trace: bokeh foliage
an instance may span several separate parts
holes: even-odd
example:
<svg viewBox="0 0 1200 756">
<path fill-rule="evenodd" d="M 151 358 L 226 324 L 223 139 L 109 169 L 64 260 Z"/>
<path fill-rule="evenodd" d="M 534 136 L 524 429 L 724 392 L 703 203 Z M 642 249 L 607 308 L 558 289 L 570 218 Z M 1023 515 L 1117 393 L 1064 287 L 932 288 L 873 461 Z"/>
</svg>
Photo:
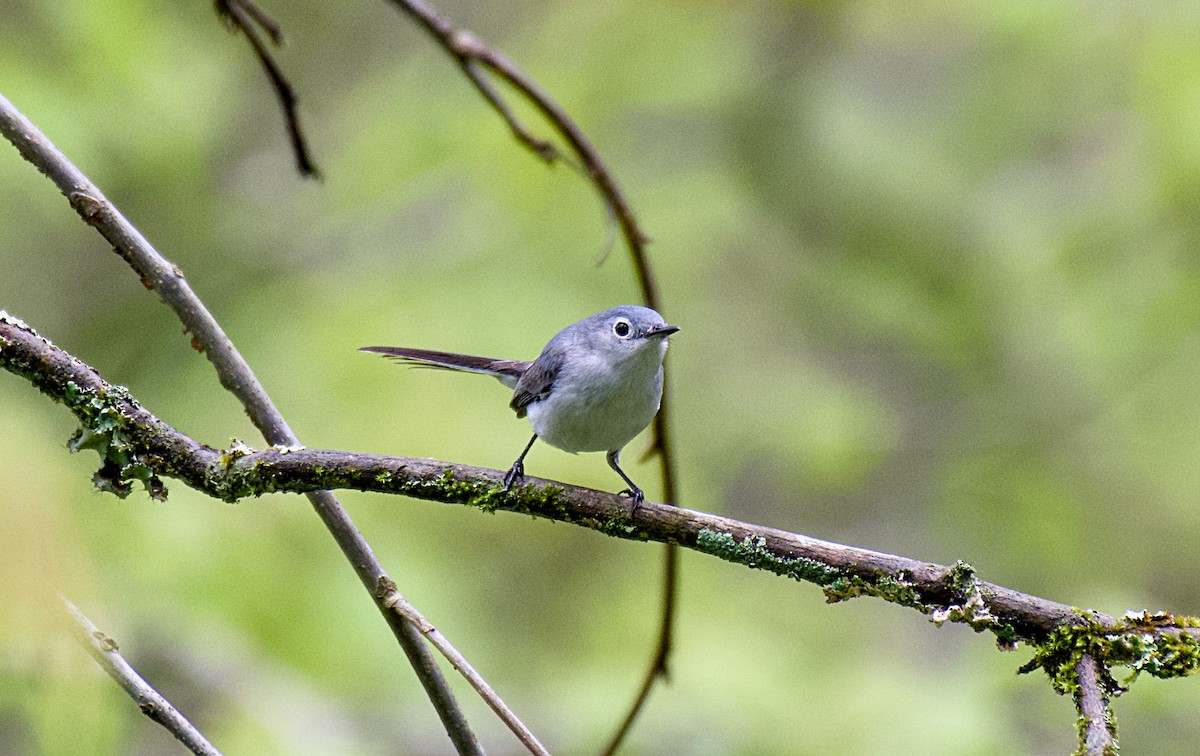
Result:
<svg viewBox="0 0 1200 756">
<path fill-rule="evenodd" d="M 1200 9 L 1183 2 L 614 2 L 598 3 L 453 3 L 441 9 L 516 59 L 578 119 L 608 160 L 647 230 L 670 321 L 682 325 L 670 357 L 684 505 L 933 561 L 968 560 L 987 579 L 1078 606 L 1200 613 L 1195 577 L 1200 557 L 1200 391 Z M 610 231 L 592 190 L 566 166 L 548 169 L 520 149 L 450 62 L 386 3 L 265 5 L 290 36 L 280 61 L 293 78 L 325 182 L 305 184 L 294 175 L 276 106 L 245 42 L 222 31 L 208 2 L 7 0 L 0 30 L 0 86 L 191 279 L 306 444 L 508 466 L 528 435 L 494 381 L 397 368 L 354 348 L 383 342 L 530 359 L 558 326 L 637 296 L 626 254 L 618 245 L 599 267 Z M 231 753 L 446 751 L 448 744 L 388 632 L 304 500 L 281 496 L 228 507 L 174 486 L 167 504 L 97 495 L 87 485 L 95 459 L 64 451 L 72 420 L 13 376 L 0 379 L 0 752 L 174 753 L 171 738 L 148 723 L 72 642 L 53 632 L 53 592 L 69 594 L 220 747 Z M 1074 745 L 1074 710 L 1041 679 L 1013 676 L 1028 651 L 1002 656 L 983 638 L 871 600 L 824 607 L 819 590 L 686 554 L 673 682 L 658 690 L 634 734 L 629 753 L 867 753 L 1067 753 Z M 589 752 L 608 735 L 633 692 L 654 638 L 660 550 L 519 517 L 350 493 L 342 498 L 408 598 L 430 615 L 555 752 Z M 123 385 L 168 422 L 210 444 L 259 439 L 169 314 L 35 171 L 0 144 L 0 305 Z M 1133 753 L 1189 753 L 1200 734 L 1195 683 L 1142 680 L 1117 706 L 1123 746 Z M 618 482 L 596 454 L 572 457 L 543 446 L 528 458 L 530 473 L 615 490 Z M 465 689 L 461 698 L 494 753 L 516 746 Z M 656 467 L 634 464 L 630 472 L 655 497 Z"/>
</svg>

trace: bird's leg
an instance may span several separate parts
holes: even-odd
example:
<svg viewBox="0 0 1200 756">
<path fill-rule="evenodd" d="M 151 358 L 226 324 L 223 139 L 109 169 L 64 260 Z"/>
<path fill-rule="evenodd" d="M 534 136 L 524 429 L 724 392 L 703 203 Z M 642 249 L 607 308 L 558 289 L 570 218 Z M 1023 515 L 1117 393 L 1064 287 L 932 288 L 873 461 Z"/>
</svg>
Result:
<svg viewBox="0 0 1200 756">
<path fill-rule="evenodd" d="M 513 484 L 524 479 L 524 468 L 523 461 L 525 457 L 538 437 L 535 433 L 531 439 L 507 473 L 504 478 L 502 491 L 506 492 L 509 491 Z"/>
<path fill-rule="evenodd" d="M 622 491 L 617 495 L 627 495 L 631 497 L 632 502 L 631 513 L 636 513 L 638 507 L 644 500 L 644 493 L 625 473 L 618 465 L 620 449 L 607 451 L 606 459 L 609 465 L 630 487 Z"/>
</svg>

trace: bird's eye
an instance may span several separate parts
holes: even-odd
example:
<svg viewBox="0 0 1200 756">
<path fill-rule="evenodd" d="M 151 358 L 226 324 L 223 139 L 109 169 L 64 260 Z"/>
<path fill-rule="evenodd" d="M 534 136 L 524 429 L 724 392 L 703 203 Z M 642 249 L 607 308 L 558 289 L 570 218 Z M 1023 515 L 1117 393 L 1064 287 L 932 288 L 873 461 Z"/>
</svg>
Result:
<svg viewBox="0 0 1200 756">
<path fill-rule="evenodd" d="M 631 334 L 632 330 L 630 323 L 623 319 L 616 321 L 613 327 L 614 334 L 620 338 L 626 338 Z"/>
</svg>

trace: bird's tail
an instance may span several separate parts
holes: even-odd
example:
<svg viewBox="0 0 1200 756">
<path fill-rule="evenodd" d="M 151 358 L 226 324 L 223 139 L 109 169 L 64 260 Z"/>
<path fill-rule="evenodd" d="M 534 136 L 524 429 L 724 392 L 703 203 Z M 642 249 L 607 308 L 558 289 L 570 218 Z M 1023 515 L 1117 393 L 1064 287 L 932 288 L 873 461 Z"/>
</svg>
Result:
<svg viewBox="0 0 1200 756">
<path fill-rule="evenodd" d="M 421 349 L 383 346 L 361 347 L 359 351 L 377 353 L 412 366 L 468 372 L 490 375 L 512 389 L 520 377 L 532 363 L 525 361 L 506 360 Z"/>
</svg>

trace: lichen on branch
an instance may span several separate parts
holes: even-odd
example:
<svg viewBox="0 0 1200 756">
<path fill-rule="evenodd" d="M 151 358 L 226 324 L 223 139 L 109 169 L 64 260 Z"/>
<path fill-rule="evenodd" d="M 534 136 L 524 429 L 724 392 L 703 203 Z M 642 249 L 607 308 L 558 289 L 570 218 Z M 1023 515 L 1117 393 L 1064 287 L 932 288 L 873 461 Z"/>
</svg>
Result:
<svg viewBox="0 0 1200 756">
<path fill-rule="evenodd" d="M 238 441 L 221 451 L 183 435 L 141 406 L 125 388 L 109 384 L 92 368 L 59 349 L 15 318 L 0 314 L 0 366 L 24 378 L 47 395 L 65 404 L 81 422 L 72 446 L 97 451 L 102 459 L 97 485 L 123 496 L 134 481 L 142 482 L 153 497 L 166 495 L 160 479 L 170 477 L 222 501 L 232 502 L 276 492 L 301 493 L 338 488 L 403 495 L 426 500 L 472 506 L 487 512 L 506 510 L 583 526 L 614 537 L 675 544 L 734 563 L 820 585 L 830 603 L 868 595 L 920 611 L 936 624 L 961 624 L 992 634 L 1001 648 L 1011 649 L 1019 639 L 1037 646 L 1035 658 L 1024 670 L 1046 669 L 1057 689 L 1070 692 L 1071 666 L 1086 651 L 1103 666 L 1122 665 L 1163 678 L 1192 673 L 1200 663 L 1200 621 L 1171 615 L 1129 614 L 1123 620 L 1077 609 L 981 580 L 966 562 L 945 566 L 839 544 L 680 507 L 646 502 L 633 512 L 627 499 L 609 493 L 533 478 L 508 492 L 502 489 L 503 472 L 436 460 L 288 446 L 254 450 Z"/>
</svg>

